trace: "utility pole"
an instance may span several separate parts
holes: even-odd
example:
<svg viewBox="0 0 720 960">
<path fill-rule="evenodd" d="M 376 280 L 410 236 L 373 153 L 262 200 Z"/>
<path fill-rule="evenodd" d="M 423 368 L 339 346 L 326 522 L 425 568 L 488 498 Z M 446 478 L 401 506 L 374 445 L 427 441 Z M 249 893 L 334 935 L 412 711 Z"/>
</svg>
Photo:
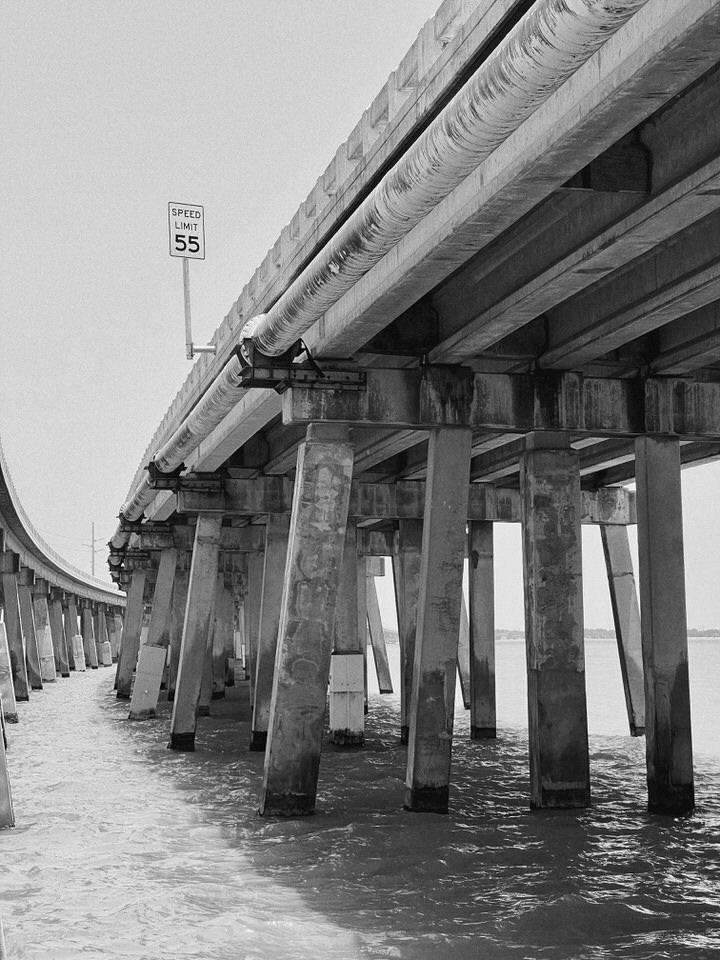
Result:
<svg viewBox="0 0 720 960">
<path fill-rule="evenodd" d="M 89 546 L 91 550 L 91 573 L 94 578 L 95 574 L 95 554 L 99 548 L 94 547 L 97 542 L 101 542 L 102 538 L 95 538 L 95 526 L 94 522 L 91 522 L 91 542 L 83 545 Z M 1 956 L 0 960 L 2 960 Z"/>
</svg>

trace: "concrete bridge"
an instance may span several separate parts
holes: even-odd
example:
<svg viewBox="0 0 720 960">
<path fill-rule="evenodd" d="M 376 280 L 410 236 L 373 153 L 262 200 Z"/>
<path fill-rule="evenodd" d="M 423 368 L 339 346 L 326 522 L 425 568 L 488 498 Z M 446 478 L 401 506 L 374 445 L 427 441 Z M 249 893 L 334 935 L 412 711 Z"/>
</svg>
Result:
<svg viewBox="0 0 720 960">
<path fill-rule="evenodd" d="M 70 565 L 43 540 L 24 511 L 14 487 L 5 457 L 0 445 L 0 579 L 3 617 L 0 621 L 0 716 L 3 724 L 18 722 L 17 701 L 32 701 L 32 693 L 70 673 L 111 665 L 120 648 L 125 597 L 107 584 Z M 5 738 L 0 738 L 0 828 L 14 823 L 10 784 L 5 759 Z"/>
<path fill-rule="evenodd" d="M 694 805 L 681 512 L 681 468 L 720 454 L 720 244 L 720 1 L 711 0 L 444 0 L 249 281 L 212 338 L 216 353 L 200 356 L 152 440 L 131 484 L 109 555 L 113 578 L 129 591 L 116 693 L 131 700 L 131 717 L 153 716 L 170 647 L 171 748 L 194 750 L 197 717 L 225 690 L 236 630 L 243 630 L 253 707 L 251 748 L 266 750 L 261 813 L 291 816 L 313 812 L 330 676 L 330 739 L 349 746 L 363 743 L 363 665 L 377 556 L 389 558 L 395 576 L 403 674 L 401 736 L 409 742 L 404 806 L 415 811 L 447 811 L 457 662 L 465 679 L 473 738 L 495 737 L 493 524 L 522 524 L 529 698 L 530 804 L 535 808 L 585 806 L 591 801 L 583 647 L 581 523 L 601 525 L 631 733 L 646 734 L 649 808 L 656 813 L 686 813 Z M 636 590 L 626 530 L 637 523 L 640 567 Z M 153 603 L 147 642 L 139 647 L 143 609 Z M 463 617 L 462 576 L 469 557 L 468 618 Z"/>
</svg>

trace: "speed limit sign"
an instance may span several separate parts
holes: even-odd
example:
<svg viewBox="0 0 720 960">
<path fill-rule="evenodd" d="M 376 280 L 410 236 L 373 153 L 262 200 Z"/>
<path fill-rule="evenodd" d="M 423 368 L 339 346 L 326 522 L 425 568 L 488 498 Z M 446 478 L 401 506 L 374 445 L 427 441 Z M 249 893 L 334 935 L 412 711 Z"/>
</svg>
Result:
<svg viewBox="0 0 720 960">
<path fill-rule="evenodd" d="M 205 259 L 204 216 L 204 207 L 195 205 L 174 203 L 168 203 L 169 240 L 169 251 L 171 256 L 198 259 Z"/>
</svg>

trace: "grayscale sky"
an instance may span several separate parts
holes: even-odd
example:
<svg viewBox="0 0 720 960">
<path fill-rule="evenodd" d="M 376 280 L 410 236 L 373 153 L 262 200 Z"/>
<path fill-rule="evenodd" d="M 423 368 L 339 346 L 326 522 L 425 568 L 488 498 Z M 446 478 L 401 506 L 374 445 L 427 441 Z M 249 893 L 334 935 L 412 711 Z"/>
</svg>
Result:
<svg viewBox="0 0 720 960">
<path fill-rule="evenodd" d="M 97 539 L 96 572 L 105 577 L 107 542 L 143 451 L 192 365 L 185 358 L 181 260 L 168 256 L 167 205 L 170 201 L 205 205 L 207 260 L 190 263 L 194 342 L 206 343 L 266 253 L 439 3 L 433 0 L 4 0 L 0 46 L 0 164 L 4 183 L 0 245 L 2 348 L 0 352 L 0 435 L 21 502 L 41 535 L 73 564 L 90 570 L 92 522 Z M 714 465 L 684 473 L 689 623 L 720 626 L 720 565 L 717 548 L 720 513 L 714 494 L 719 470 Z M 518 628 L 523 622 L 519 529 L 506 527 L 497 531 L 497 625 Z M 586 537 L 586 623 L 612 625 L 597 530 Z"/>
</svg>

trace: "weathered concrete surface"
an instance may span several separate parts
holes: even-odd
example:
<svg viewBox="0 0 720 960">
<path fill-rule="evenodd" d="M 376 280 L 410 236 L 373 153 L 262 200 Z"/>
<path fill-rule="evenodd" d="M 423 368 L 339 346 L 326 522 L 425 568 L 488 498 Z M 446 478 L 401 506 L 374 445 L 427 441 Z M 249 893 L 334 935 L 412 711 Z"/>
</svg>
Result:
<svg viewBox="0 0 720 960">
<path fill-rule="evenodd" d="M 222 517 L 218 514 L 202 514 L 198 516 L 188 589 L 186 610 L 172 715 L 169 745 L 171 749 L 193 751 L 195 746 L 196 719 L 214 604 L 216 580 L 218 569 L 218 550 Z"/>
<path fill-rule="evenodd" d="M 97 669 L 99 665 L 98 660 L 95 633 L 95 627 L 92 607 L 91 602 L 83 599 L 81 609 L 81 633 L 83 638 L 83 642 L 86 664 L 92 669 Z"/>
<path fill-rule="evenodd" d="M 19 576 L 30 573 L 30 579 L 26 578 L 26 583 L 18 582 L 17 593 L 18 597 L 21 627 L 24 639 L 26 662 L 29 683 L 32 689 L 43 689 L 42 678 L 33 611 L 31 587 L 29 584 L 32 580 L 31 571 L 23 570 Z"/>
<path fill-rule="evenodd" d="M 185 569 L 178 569 L 175 576 L 172 600 L 169 641 L 170 647 L 170 658 L 167 683 L 167 699 L 171 702 L 174 698 L 179 664 L 183 630 L 189 583 L 189 571 Z"/>
<path fill-rule="evenodd" d="M 233 628 L 234 600 L 231 587 L 226 585 L 224 575 L 218 574 L 216 582 L 216 590 L 212 636 L 212 686 L 211 699 L 219 699 L 224 697 L 228 673 L 228 657 L 233 655 Z"/>
<path fill-rule="evenodd" d="M 136 680 L 132 693 L 129 715 L 129 719 L 137 720 L 148 719 L 155 716 L 166 659 L 169 640 L 169 626 L 172 595 L 177 562 L 177 551 L 173 548 L 162 550 L 153 597 L 152 608 L 147 640 L 141 647 L 139 651 Z"/>
<path fill-rule="evenodd" d="M 448 805 L 458 641 L 462 600 L 462 582 L 465 551 L 468 486 L 472 432 L 466 429 L 440 429 L 431 431 L 428 454 L 428 476 L 423 531 L 415 657 L 411 704 L 405 798 L 405 808 L 414 811 L 447 812 Z"/>
<path fill-rule="evenodd" d="M 52 636 L 53 647 L 56 659 L 56 671 L 63 677 L 69 677 L 70 667 L 67 640 L 64 627 L 62 599 L 62 592 L 53 590 L 51 594 L 50 611 L 50 624 Z"/>
<path fill-rule="evenodd" d="M 600 529 L 607 572 L 624 691 L 630 732 L 633 737 L 643 735 L 645 731 L 645 705 L 641 626 L 638 599 L 627 528 L 601 525 Z"/>
<path fill-rule="evenodd" d="M 366 605 L 370 642 L 372 649 L 380 694 L 393 694 L 393 688 L 383 627 L 374 574 L 366 573 Z"/>
<path fill-rule="evenodd" d="M 127 603 L 123 625 L 123 634 L 116 674 L 116 682 L 117 698 L 122 699 L 130 699 L 132 677 L 136 665 L 140 644 L 140 639 L 143 623 L 146 572 L 140 568 L 133 571 L 128 592 Z"/>
<path fill-rule="evenodd" d="M 255 683 L 253 695 L 251 750 L 264 750 L 266 746 L 281 607 L 286 568 L 290 526 L 290 516 L 282 514 L 270 514 L 267 519 L 266 540 L 263 573 L 263 586 Z"/>
<path fill-rule="evenodd" d="M 588 806 L 590 802 L 589 766 L 585 680 L 580 511 L 579 461 L 577 452 L 567 447 L 564 438 L 542 438 L 532 435 L 521 465 L 521 487 L 525 516 L 523 527 L 526 641 L 528 669 L 529 737 L 531 793 L 530 804 L 532 808 L 567 808 Z"/>
<path fill-rule="evenodd" d="M 330 742 L 339 746 L 356 747 L 364 745 L 364 694 L 365 616 L 361 625 L 358 615 L 358 584 L 357 529 L 355 521 L 347 520 L 335 616 L 334 639 L 330 675 L 329 702 L 330 717 L 328 734 Z M 360 660 L 352 659 L 355 654 L 360 654 Z M 337 655 L 343 658 L 335 660 Z"/>
<path fill-rule="evenodd" d="M 14 826 L 15 822 L 12 794 L 9 774 L 6 755 L 5 740 L 5 731 L 1 717 L 0 719 L 0 753 L 0 828 L 10 827 Z"/>
<path fill-rule="evenodd" d="M 353 451 L 346 427 L 310 427 L 299 451 L 282 607 L 278 635 L 278 646 L 265 761 L 260 812 L 265 815 L 306 815 L 314 812 L 333 635 L 353 463 Z"/>
<path fill-rule="evenodd" d="M 49 609 L 47 599 L 44 595 L 35 595 L 32 600 L 35 627 L 41 675 L 43 682 L 53 682 L 57 680 L 51 630 Z"/>
<path fill-rule="evenodd" d="M 74 597 L 70 596 L 64 601 L 63 608 L 63 623 L 67 644 L 69 665 L 71 670 L 75 670 L 79 669 L 75 661 L 72 638 L 79 633 L 79 625 L 77 612 L 77 608 Z M 83 670 L 84 668 L 84 653 L 83 655 Z"/>
<path fill-rule="evenodd" d="M 7 636 L 6 624 L 0 620 L 0 699 L 2 703 L 3 716 L 6 722 L 14 723 L 18 721 L 17 707 L 13 681 L 10 653 Z"/>
<path fill-rule="evenodd" d="M 688 662 L 679 446 L 678 439 L 636 439 L 639 578 L 643 658 L 645 678 L 646 748 L 649 810 L 655 813 L 683 814 L 694 807 L 694 788 Z"/>
<path fill-rule="evenodd" d="M 469 526 L 469 541 L 468 545 L 469 563 L 469 631 L 470 675 L 470 707 L 471 739 L 493 739 L 496 735 L 495 647 L 494 626 L 494 542 L 492 521 L 470 521 Z"/>
<path fill-rule="evenodd" d="M 397 573 L 399 582 L 396 586 L 399 616 L 398 618 L 400 643 L 402 680 L 401 685 L 401 743 L 407 743 L 409 735 L 416 636 L 420 588 L 420 577 L 423 535 L 423 520 L 401 520 L 399 524 Z"/>
<path fill-rule="evenodd" d="M 16 576 L 14 574 L 2 573 L 4 613 L 7 633 L 15 695 L 18 701 L 27 701 L 30 697 L 30 683 L 27 671 L 25 648 L 19 605 Z"/>
</svg>

